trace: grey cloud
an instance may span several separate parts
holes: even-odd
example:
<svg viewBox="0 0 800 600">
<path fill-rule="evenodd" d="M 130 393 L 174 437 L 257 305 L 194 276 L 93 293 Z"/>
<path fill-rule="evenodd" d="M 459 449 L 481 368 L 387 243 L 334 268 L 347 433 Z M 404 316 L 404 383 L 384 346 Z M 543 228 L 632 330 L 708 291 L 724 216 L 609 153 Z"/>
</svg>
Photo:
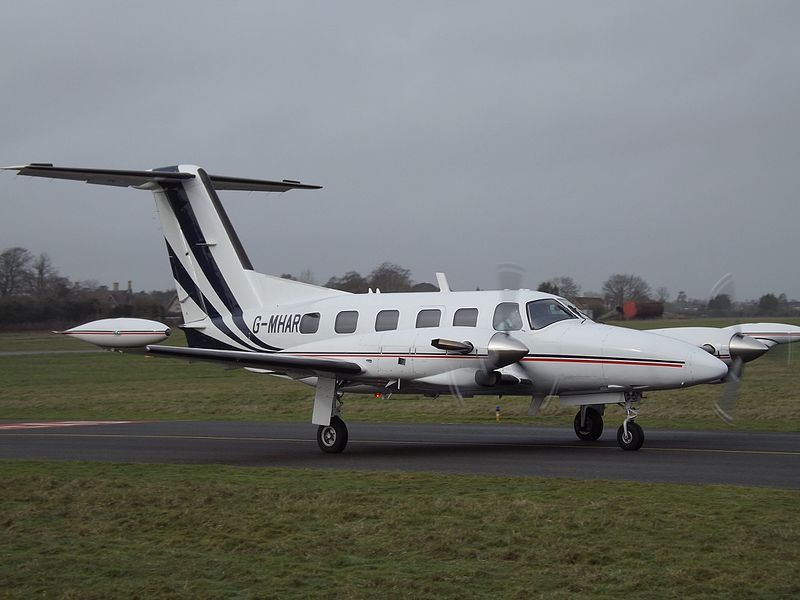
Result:
<svg viewBox="0 0 800 600">
<path fill-rule="evenodd" d="M 0 77 L 4 92 L 0 98 L 0 163 L 44 160 L 73 165 L 145 168 L 188 161 L 214 172 L 254 177 L 299 178 L 326 186 L 322 191 L 269 196 L 230 194 L 223 198 L 257 267 L 269 272 L 298 272 L 309 267 L 320 279 L 352 269 L 367 271 L 385 259 L 409 266 L 418 280 L 431 280 L 433 270 L 447 270 L 455 287 L 493 286 L 496 263 L 513 261 L 526 267 L 528 286 L 559 273 L 572 275 L 587 289 L 597 289 L 611 272 L 637 272 L 654 285 L 703 297 L 722 274 L 733 271 L 742 298 L 774 290 L 800 298 L 800 284 L 795 274 L 799 139 L 800 57 L 796 41 L 800 8 L 793 2 L 629 2 L 381 3 L 368 2 L 178 3 L 19 3 L 7 9 L 0 27 Z M 0 222 L 0 244 L 50 252 L 62 272 L 74 278 L 131 279 L 147 289 L 171 284 L 151 200 L 143 193 L 23 179 L 0 175 L 0 192 L 6 215 Z"/>
</svg>

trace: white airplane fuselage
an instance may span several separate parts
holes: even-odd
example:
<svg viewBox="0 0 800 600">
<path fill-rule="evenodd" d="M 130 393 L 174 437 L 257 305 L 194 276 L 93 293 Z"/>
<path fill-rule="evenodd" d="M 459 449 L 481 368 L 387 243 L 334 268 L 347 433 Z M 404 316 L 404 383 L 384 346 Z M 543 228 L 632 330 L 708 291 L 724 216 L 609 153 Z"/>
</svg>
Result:
<svg viewBox="0 0 800 600">
<path fill-rule="evenodd" d="M 279 305 L 242 313 L 255 338 L 289 355 L 345 360 L 360 365 L 364 373 L 348 378 L 346 391 L 363 392 L 482 395 L 515 394 L 591 394 L 678 388 L 719 380 L 727 373 L 727 365 L 703 350 L 688 343 L 627 328 L 599 324 L 571 311 L 575 309 L 563 298 L 540 292 L 522 291 L 491 291 L 364 294 L 340 295 L 311 302 Z M 501 330 L 530 349 L 519 361 L 496 370 L 506 377 L 492 385 L 479 385 L 474 376 L 487 358 L 488 342 Z M 563 306 L 566 318 L 534 329 L 527 310 L 528 302 L 551 301 Z M 519 317 L 509 330 L 509 324 L 495 327 L 495 311 L 500 304 L 519 306 Z M 431 341 L 441 338 L 470 342 L 475 348 L 463 354 L 434 347 Z M 380 331 L 379 314 L 396 310 L 396 329 Z M 459 310 L 478 311 L 473 326 L 454 326 Z M 319 315 L 318 326 L 313 333 L 300 332 L 304 315 Z M 347 333 L 337 333 L 337 315 L 350 312 Z M 416 326 L 422 310 L 439 322 L 438 326 Z M 314 377 L 303 380 L 313 384 Z"/>
</svg>

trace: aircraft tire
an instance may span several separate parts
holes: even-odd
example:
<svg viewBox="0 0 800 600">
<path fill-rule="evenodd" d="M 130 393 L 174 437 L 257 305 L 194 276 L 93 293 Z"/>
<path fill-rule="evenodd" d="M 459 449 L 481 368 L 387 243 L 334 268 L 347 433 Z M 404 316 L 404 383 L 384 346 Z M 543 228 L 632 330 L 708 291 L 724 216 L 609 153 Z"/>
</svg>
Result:
<svg viewBox="0 0 800 600">
<path fill-rule="evenodd" d="M 602 434 L 604 425 L 602 415 L 597 411 L 591 408 L 587 408 L 585 418 L 584 427 L 581 428 L 580 423 L 581 411 L 577 413 L 574 420 L 574 429 L 577 436 L 580 440 L 587 441 L 594 441 L 600 438 Z"/>
<path fill-rule="evenodd" d="M 625 437 L 624 427 L 620 426 L 617 433 L 617 442 L 621 449 L 628 451 L 635 451 L 640 449 L 644 441 L 644 431 L 639 425 L 634 422 L 629 422 L 627 427 L 629 436 Z"/>
<path fill-rule="evenodd" d="M 317 432 L 317 440 L 319 448 L 326 453 L 341 453 L 347 445 L 348 437 L 348 430 L 343 420 L 338 415 L 331 418 L 330 426 L 319 426 Z"/>
</svg>

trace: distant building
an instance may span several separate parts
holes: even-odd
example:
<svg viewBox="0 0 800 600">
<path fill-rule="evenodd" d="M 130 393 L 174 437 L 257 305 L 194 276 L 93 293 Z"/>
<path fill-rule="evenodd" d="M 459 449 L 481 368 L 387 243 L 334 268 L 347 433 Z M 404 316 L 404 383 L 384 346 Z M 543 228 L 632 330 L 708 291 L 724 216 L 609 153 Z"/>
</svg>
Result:
<svg viewBox="0 0 800 600">
<path fill-rule="evenodd" d="M 593 319 L 598 317 L 606 312 L 606 308 L 604 299 L 599 297 L 584 296 L 574 298 L 575 305 L 585 312 L 589 317 Z"/>
</svg>

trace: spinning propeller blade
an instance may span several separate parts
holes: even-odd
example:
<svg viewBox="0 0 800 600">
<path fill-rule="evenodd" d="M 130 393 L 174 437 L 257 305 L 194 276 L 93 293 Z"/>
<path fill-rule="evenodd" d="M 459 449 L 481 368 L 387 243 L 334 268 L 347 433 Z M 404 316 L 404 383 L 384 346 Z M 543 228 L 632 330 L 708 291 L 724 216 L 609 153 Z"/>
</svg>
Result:
<svg viewBox="0 0 800 600">
<path fill-rule="evenodd" d="M 732 360 L 728 373 L 724 380 L 724 387 L 721 397 L 714 404 L 714 410 L 718 417 L 728 424 L 733 424 L 734 418 L 735 406 L 739 396 L 741 382 L 744 374 L 744 363 L 751 361 L 759 357 L 769 350 L 768 346 L 751 337 L 738 333 L 731 338 L 729 345 L 729 350 Z"/>
</svg>

